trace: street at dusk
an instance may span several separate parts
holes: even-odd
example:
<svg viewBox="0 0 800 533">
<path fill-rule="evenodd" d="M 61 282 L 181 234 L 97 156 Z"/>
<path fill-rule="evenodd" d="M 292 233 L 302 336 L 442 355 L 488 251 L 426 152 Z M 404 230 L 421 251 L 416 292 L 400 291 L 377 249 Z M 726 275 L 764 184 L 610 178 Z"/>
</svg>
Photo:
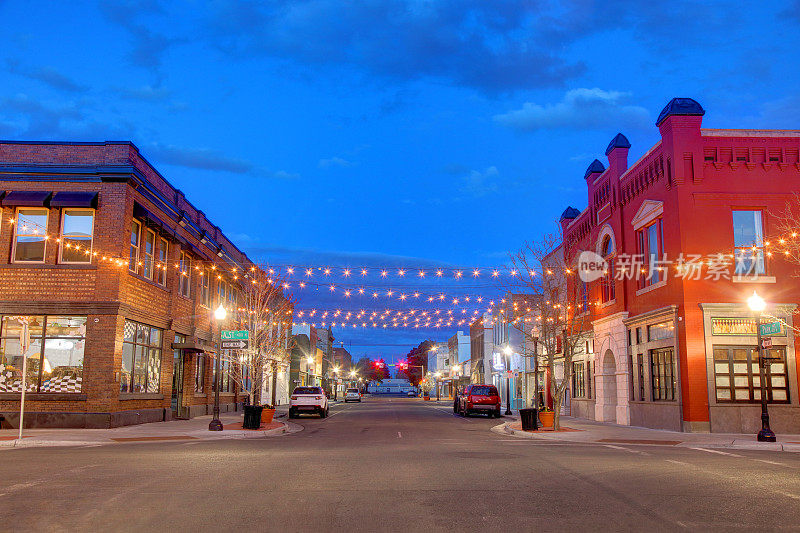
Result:
<svg viewBox="0 0 800 533">
<path fill-rule="evenodd" d="M 384 397 L 335 406 L 328 419 L 301 418 L 301 432 L 267 439 L 133 443 L 94 447 L 0 450 L 4 468 L 4 486 L 0 504 L 5 530 L 228 530 L 255 529 L 269 531 L 446 531 L 476 529 L 495 531 L 626 530 L 686 530 L 723 531 L 733 529 L 770 530 L 792 528 L 800 519 L 800 454 L 718 449 L 651 445 L 581 443 L 520 439 L 489 431 L 498 421 L 483 417 L 457 418 L 448 404 L 395 397 Z"/>
<path fill-rule="evenodd" d="M 0 532 L 57 531 L 499 532 L 800 530 L 800 70 L 800 0 L 635 2 L 630 0 L 173 0 L 0 1 L 0 494 Z"/>
</svg>

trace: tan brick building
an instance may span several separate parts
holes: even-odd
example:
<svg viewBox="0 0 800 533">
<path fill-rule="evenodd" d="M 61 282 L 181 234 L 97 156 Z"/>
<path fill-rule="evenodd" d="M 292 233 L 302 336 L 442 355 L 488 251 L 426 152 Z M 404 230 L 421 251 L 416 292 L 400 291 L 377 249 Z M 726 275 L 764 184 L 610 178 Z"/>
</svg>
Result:
<svg viewBox="0 0 800 533">
<path fill-rule="evenodd" d="M 16 427 L 22 386 L 22 349 L 28 357 L 25 427 L 110 427 L 211 413 L 213 402 L 213 359 L 219 327 L 235 328 L 239 276 L 253 266 L 251 261 L 214 225 L 141 156 L 136 146 L 128 142 L 0 142 L 0 416 L 6 426 Z M 220 387 L 222 411 L 238 409 L 242 400 L 230 375 L 235 370 L 223 362 Z M 222 303 L 230 311 L 228 322 L 216 325 L 212 310 Z"/>
</svg>

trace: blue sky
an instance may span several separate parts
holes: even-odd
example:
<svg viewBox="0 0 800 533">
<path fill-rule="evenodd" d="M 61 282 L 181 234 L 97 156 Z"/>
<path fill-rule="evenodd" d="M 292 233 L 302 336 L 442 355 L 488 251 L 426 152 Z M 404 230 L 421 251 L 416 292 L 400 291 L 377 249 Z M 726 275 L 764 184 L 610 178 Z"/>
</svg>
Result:
<svg viewBox="0 0 800 533">
<path fill-rule="evenodd" d="M 797 128 L 800 123 L 797 60 L 800 1 L 744 4 L 740 2 L 528 1 L 323 0 L 266 2 L 14 2 L 0 0 L 0 25 L 5 41 L 0 53 L 0 138 L 41 140 L 132 140 L 159 170 L 255 259 L 274 263 L 401 266 L 438 265 L 490 266 L 502 264 L 508 252 L 550 230 L 566 205 L 586 207 L 583 171 L 619 130 L 631 140 L 631 163 L 659 138 L 653 121 L 664 104 L 674 96 L 695 97 L 706 109 L 706 127 Z M 355 343 L 416 343 L 428 336 L 441 340 L 453 332 L 390 334 L 348 332 L 338 337 L 353 342 L 354 352 L 375 354 L 376 347 L 356 347 Z M 330 301 L 301 293 L 301 307 L 325 306 Z M 405 353 L 406 347 L 386 347 L 389 352 Z"/>
</svg>

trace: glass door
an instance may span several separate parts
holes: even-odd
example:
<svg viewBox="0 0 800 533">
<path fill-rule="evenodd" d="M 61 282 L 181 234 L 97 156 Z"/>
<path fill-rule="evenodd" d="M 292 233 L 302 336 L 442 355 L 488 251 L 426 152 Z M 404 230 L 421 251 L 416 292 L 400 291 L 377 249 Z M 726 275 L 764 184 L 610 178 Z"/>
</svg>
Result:
<svg viewBox="0 0 800 533">
<path fill-rule="evenodd" d="M 186 418 L 186 409 L 183 405 L 184 379 L 184 350 L 176 348 L 173 352 L 173 374 L 172 385 L 171 408 L 173 418 Z"/>
</svg>

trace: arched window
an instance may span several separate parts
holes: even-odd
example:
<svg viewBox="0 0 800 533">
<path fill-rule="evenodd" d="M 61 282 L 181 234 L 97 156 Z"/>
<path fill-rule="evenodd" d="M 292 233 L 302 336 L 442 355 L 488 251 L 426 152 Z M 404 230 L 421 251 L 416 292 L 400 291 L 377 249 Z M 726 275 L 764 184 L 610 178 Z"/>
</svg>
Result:
<svg viewBox="0 0 800 533">
<path fill-rule="evenodd" d="M 608 302 L 615 299 L 614 259 L 615 254 L 614 243 L 610 235 L 607 235 L 602 242 L 601 249 L 601 255 L 605 260 L 607 265 L 607 269 L 601 281 L 602 289 L 602 302 Z"/>
</svg>

